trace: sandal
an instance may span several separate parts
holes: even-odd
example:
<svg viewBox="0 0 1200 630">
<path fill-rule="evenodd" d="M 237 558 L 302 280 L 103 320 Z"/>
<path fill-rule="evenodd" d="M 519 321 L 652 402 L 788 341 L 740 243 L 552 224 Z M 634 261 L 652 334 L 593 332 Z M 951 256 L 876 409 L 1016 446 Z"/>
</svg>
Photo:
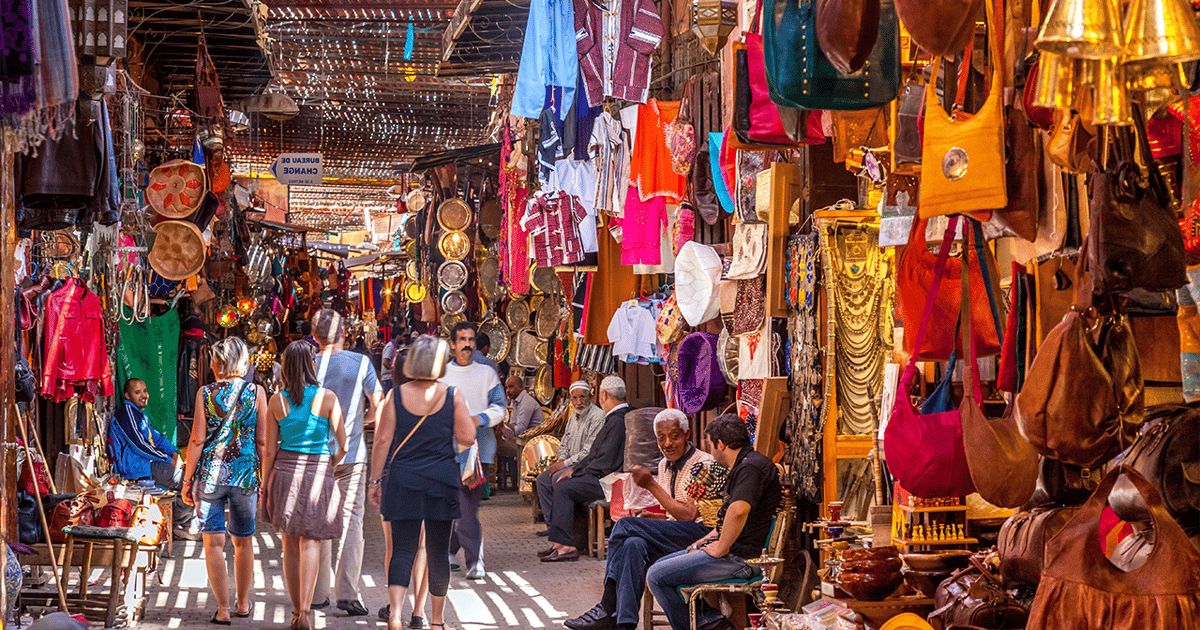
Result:
<svg viewBox="0 0 1200 630">
<path fill-rule="evenodd" d="M 230 620 L 219 620 L 217 617 L 218 612 L 214 612 L 212 616 L 209 621 L 212 624 L 228 626 L 232 624 Z"/>
<path fill-rule="evenodd" d="M 237 605 L 231 611 L 231 616 L 239 618 L 247 618 L 251 616 L 252 612 L 252 605 L 248 605 L 247 612 L 243 613 L 239 612 Z"/>
</svg>

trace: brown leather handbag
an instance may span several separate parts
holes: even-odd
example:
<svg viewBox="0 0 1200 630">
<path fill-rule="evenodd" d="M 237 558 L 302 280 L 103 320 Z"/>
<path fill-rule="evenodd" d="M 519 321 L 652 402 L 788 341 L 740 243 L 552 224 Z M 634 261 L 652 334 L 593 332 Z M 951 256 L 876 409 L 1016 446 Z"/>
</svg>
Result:
<svg viewBox="0 0 1200 630">
<path fill-rule="evenodd" d="M 1124 142 L 1117 142 L 1120 162 L 1095 175 L 1089 239 L 1094 239 L 1091 262 L 1097 291 L 1112 293 L 1142 288 L 1152 291 L 1173 291 L 1187 284 L 1185 255 L 1182 236 L 1175 213 L 1171 208 L 1169 189 L 1151 154 L 1139 113 L 1135 110 L 1135 129 L 1122 133 Z M 1147 177 L 1135 155 L 1139 155 L 1145 161 Z M 1135 141 L 1140 146 L 1136 153 L 1131 143 Z"/>
<path fill-rule="evenodd" d="M 975 32 L 975 21 L 985 0 L 896 0 L 895 6 L 899 19 L 915 43 L 935 56 L 952 55 L 964 49 Z"/>
<path fill-rule="evenodd" d="M 960 329 L 965 332 L 963 344 L 967 349 L 963 380 L 965 391 L 968 383 L 972 389 L 963 396 L 959 407 L 964 441 L 968 468 L 977 492 L 988 502 L 1000 507 L 1015 508 L 1024 505 L 1035 492 L 1038 476 L 1038 453 L 1021 434 L 1010 404 L 1003 417 L 995 419 L 987 417 L 981 405 L 981 387 L 975 358 L 971 317 L 965 310 L 960 317 Z M 961 273 L 962 304 L 971 304 L 970 283 L 968 277 L 968 257 L 964 257 Z M 991 274 L 991 269 L 983 269 L 982 274 Z"/>
<path fill-rule="evenodd" d="M 1171 518 L 1154 486 L 1131 467 L 1120 466 L 1112 469 L 1089 500 L 1069 523 L 1046 544 L 1045 569 L 1029 614 L 1028 627 L 1043 630 L 1128 630 L 1154 628 L 1177 630 L 1200 630 L 1200 556 L 1183 531 Z M 1146 562 L 1128 571 L 1121 571 L 1106 558 L 1101 547 L 1100 520 L 1111 491 L 1120 476 L 1126 476 L 1146 501 L 1155 532 L 1155 542 Z"/>
<path fill-rule="evenodd" d="M 1016 419 L 1022 434 L 1042 455 L 1087 468 L 1103 463 L 1131 444 L 1142 421 L 1144 388 L 1139 365 L 1137 350 L 1127 316 L 1118 314 L 1102 317 L 1086 304 L 1091 300 L 1091 281 L 1085 279 L 1084 265 L 1078 265 L 1075 274 L 1076 303 L 1060 323 L 1048 334 L 1027 373 L 1027 379 L 1015 399 Z M 1090 240 L 1083 247 L 1080 259 L 1086 259 Z M 1092 336 L 1098 330 L 1098 340 Z"/>
<path fill-rule="evenodd" d="M 816 0 L 816 25 L 818 41 L 825 56 L 840 73 L 848 75 L 862 69 L 874 47 L 878 38 L 881 7 L 880 0 Z"/>
<path fill-rule="evenodd" d="M 1026 610 L 1005 590 L 1001 581 L 977 555 L 970 559 L 971 565 L 954 573 L 937 587 L 934 597 L 935 610 L 928 617 L 929 622 L 938 630 L 961 626 L 974 626 L 996 630 L 1016 630 L 1026 628 Z"/>
<path fill-rule="evenodd" d="M 1041 206 L 1042 164 L 1043 154 L 1038 132 L 1027 121 L 1020 111 L 1008 106 L 1005 117 L 1005 137 L 1007 146 L 1005 183 L 1007 189 L 1008 205 L 994 212 L 994 218 L 1016 236 L 1031 242 L 1037 239 Z"/>
<path fill-rule="evenodd" d="M 1079 510 L 1078 506 L 1054 508 L 1043 507 L 1016 513 L 1002 524 L 997 543 L 1000 557 L 999 572 L 1007 589 L 1022 585 L 1035 587 L 1040 580 L 1044 565 L 1045 543 L 1062 529 Z"/>
<path fill-rule="evenodd" d="M 1169 513 L 1181 525 L 1194 531 L 1200 523 L 1200 406 L 1192 402 L 1186 405 L 1174 404 L 1158 405 L 1147 409 L 1146 421 L 1132 446 L 1113 460 L 1112 465 L 1127 465 L 1135 469 L 1154 485 L 1159 492 Z M 1108 503 L 1121 519 L 1129 522 L 1149 519 L 1144 499 L 1125 478 L 1117 481 Z"/>
</svg>

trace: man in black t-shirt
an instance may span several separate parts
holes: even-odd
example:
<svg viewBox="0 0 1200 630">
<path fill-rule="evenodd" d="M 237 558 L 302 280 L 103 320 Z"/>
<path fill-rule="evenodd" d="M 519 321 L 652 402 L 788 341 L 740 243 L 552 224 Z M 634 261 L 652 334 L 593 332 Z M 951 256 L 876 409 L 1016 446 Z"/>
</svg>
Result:
<svg viewBox="0 0 1200 630">
<path fill-rule="evenodd" d="M 726 484 L 727 496 L 720 510 L 717 528 L 682 551 L 666 556 L 650 567 L 647 574 L 647 584 L 675 630 L 686 630 L 691 626 L 688 605 L 676 589 L 683 585 L 715 582 L 734 578 L 747 579 L 758 571 L 744 561 L 759 556 L 767 541 L 769 532 L 782 497 L 777 468 L 773 462 L 753 449 L 745 424 L 736 415 L 726 414 L 717 418 L 708 425 L 706 432 L 714 446 L 713 455 L 717 462 L 730 469 Z M 732 630 L 732 624 L 716 610 L 701 603 L 697 618 L 699 630 Z"/>
</svg>

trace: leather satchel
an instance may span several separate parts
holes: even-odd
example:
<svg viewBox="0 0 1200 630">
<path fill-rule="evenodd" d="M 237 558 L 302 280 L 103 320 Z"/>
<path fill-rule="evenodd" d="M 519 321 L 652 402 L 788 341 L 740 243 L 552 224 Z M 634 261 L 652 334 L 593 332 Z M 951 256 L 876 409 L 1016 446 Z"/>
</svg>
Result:
<svg viewBox="0 0 1200 630">
<path fill-rule="evenodd" d="M 966 451 L 968 468 L 977 492 L 988 502 L 999 507 L 1014 508 L 1024 505 L 1035 492 L 1038 476 L 1038 453 L 1021 434 L 1013 415 L 1013 405 L 1009 405 L 1004 415 L 996 420 L 986 416 L 981 405 L 982 399 L 980 380 L 974 354 L 971 318 L 964 314 L 960 319 L 964 331 L 963 344 L 967 349 L 963 383 L 971 386 L 971 394 L 964 394 L 959 410 L 962 421 L 963 440 L 971 446 Z M 971 304 L 970 283 L 967 277 L 968 271 L 965 263 L 962 268 L 962 304 Z M 985 283 L 989 276 L 985 271 L 983 275 Z"/>
<path fill-rule="evenodd" d="M 1096 289 L 1101 292 L 1114 293 L 1141 287 L 1151 291 L 1172 291 L 1187 284 L 1184 244 L 1175 213 L 1169 206 L 1170 196 L 1166 182 L 1159 171 L 1148 147 L 1139 113 L 1135 110 L 1135 130 L 1125 133 L 1126 143 L 1119 164 L 1095 175 L 1089 238 L 1093 240 L 1091 265 Z M 1140 146 L 1140 155 L 1147 163 L 1148 180 L 1142 176 L 1142 166 L 1131 157 L 1135 154 L 1128 135 L 1133 135 Z"/>
<path fill-rule="evenodd" d="M 62 528 L 77 525 L 93 525 L 94 511 L 86 495 L 81 494 L 69 500 L 60 501 L 53 507 L 48 515 L 49 533 L 50 540 L 55 543 L 66 543 L 66 535 Z"/>
<path fill-rule="evenodd" d="M 992 77 L 988 97 L 975 115 L 964 121 L 956 121 L 947 114 L 936 94 L 936 81 L 932 80 L 926 85 L 926 93 L 919 215 L 923 218 L 1005 208 L 1008 204 L 1005 170 L 1006 155 L 1003 104 L 1004 68 L 998 18 L 993 15 L 992 2 L 986 2 L 986 9 Z M 933 63 L 932 78 L 937 76 L 943 60 L 939 56 Z M 931 19 L 942 19 L 937 13 L 928 13 Z"/>
<path fill-rule="evenodd" d="M 771 100 L 782 106 L 815 110 L 858 110 L 877 107 L 896 99 L 900 86 L 900 48 L 899 25 L 892 0 L 881 0 L 877 40 L 862 70 L 851 76 L 842 76 L 820 48 L 817 32 L 817 8 L 814 0 L 765 0 L 763 28 L 764 53 Z"/>
<path fill-rule="evenodd" d="M 1044 566 L 1045 543 L 1059 532 L 1079 510 L 1079 506 L 1064 507 L 1041 507 L 1019 512 L 1008 518 L 1002 526 L 997 541 L 1000 559 L 999 572 L 1006 588 L 1021 586 L 1035 586 L 1039 583 Z"/>
<path fill-rule="evenodd" d="M 962 497 L 974 492 L 975 488 L 968 470 L 964 446 L 961 418 L 958 410 L 922 415 L 913 406 L 908 394 L 917 376 L 917 355 L 914 354 L 904 371 L 898 387 L 891 417 L 884 434 L 885 449 L 888 467 L 898 483 L 915 496 L 924 497 Z M 959 216 L 950 219 L 936 263 L 932 288 L 917 330 L 915 346 L 920 348 L 931 318 Z"/>
<path fill-rule="evenodd" d="M 953 328 L 945 323 L 956 321 L 961 307 L 961 260 L 947 259 L 939 266 L 940 255 L 935 257 L 927 248 L 926 235 L 927 220 L 915 219 L 908 243 L 901 249 L 897 266 L 896 287 L 898 315 L 905 325 L 904 351 L 920 360 L 946 360 L 957 345 L 957 337 Z M 1001 351 L 1000 330 L 994 314 L 1000 311 L 980 304 L 970 304 L 970 312 L 976 337 L 974 350 L 979 357 L 996 356 Z M 995 292 L 984 282 L 983 269 L 990 271 L 996 268 L 990 251 L 985 246 L 969 249 L 971 294 L 980 296 L 989 295 L 990 305 L 995 305 Z M 920 343 L 911 332 L 921 320 L 924 310 L 932 300 L 933 310 L 930 317 L 935 326 L 925 334 Z M 982 239 L 976 233 L 977 245 L 982 245 Z"/>
<path fill-rule="evenodd" d="M 1171 518 L 1160 495 L 1142 475 L 1128 466 L 1119 466 L 1112 469 L 1089 500 L 1068 524 L 1046 544 L 1045 568 L 1029 614 L 1028 627 L 1046 630 L 1139 630 L 1147 628 L 1169 628 L 1173 630 L 1200 630 L 1200 556 L 1183 531 Z M 1155 542 L 1145 563 L 1127 571 L 1120 570 L 1104 556 L 1099 530 L 1102 514 L 1118 477 L 1124 475 L 1144 498 L 1155 530 Z"/>
<path fill-rule="evenodd" d="M 1144 409 L 1144 390 L 1137 350 L 1127 316 L 1118 314 L 1103 317 L 1085 304 L 1091 299 L 1091 281 L 1086 279 L 1085 265 L 1079 264 L 1075 275 L 1076 301 L 1064 318 L 1046 337 L 1028 371 L 1028 377 L 1015 400 L 1017 421 L 1024 436 L 1042 455 L 1085 468 L 1091 468 L 1107 461 L 1131 443 L 1142 421 Z M 1090 239 L 1081 251 L 1081 259 L 1086 260 Z M 1098 330 L 1098 340 L 1093 337 L 1093 330 Z"/>
<path fill-rule="evenodd" d="M 975 33 L 975 22 L 983 0 L 896 0 L 896 11 L 905 28 L 917 45 L 936 56 L 943 56 L 952 54 L 963 49 Z"/>
<path fill-rule="evenodd" d="M 817 0 L 816 27 L 818 39 L 822 51 L 831 64 L 843 75 L 849 75 L 863 68 L 879 36 L 880 0 Z"/>
<path fill-rule="evenodd" d="M 1147 409 L 1146 421 L 1133 445 L 1113 460 L 1110 465 L 1126 465 L 1136 470 L 1155 486 L 1171 516 L 1186 529 L 1194 533 L 1200 521 L 1200 405 L 1193 403 L 1185 405 L 1175 404 L 1159 405 Z M 1149 518 L 1148 509 L 1141 495 L 1126 478 L 1119 479 L 1109 497 L 1109 505 L 1123 521 L 1141 521 Z"/>
<path fill-rule="evenodd" d="M 994 218 L 1015 236 L 1031 242 L 1037 240 L 1040 214 L 1042 206 L 1040 191 L 1042 183 L 1042 150 L 1037 130 L 1030 126 L 1021 112 L 1013 108 L 1007 108 L 1005 119 L 1005 138 L 1009 150 L 1006 156 L 1006 182 L 1008 202 L 1006 206 L 995 211 Z"/>
<path fill-rule="evenodd" d="M 1001 581 L 976 555 L 970 558 L 971 565 L 961 569 L 939 584 L 934 595 L 934 609 L 928 617 L 929 622 L 939 630 L 962 626 L 985 628 L 992 630 L 1017 630 L 1026 628 L 1027 611 L 1009 594 L 1005 591 Z"/>
</svg>

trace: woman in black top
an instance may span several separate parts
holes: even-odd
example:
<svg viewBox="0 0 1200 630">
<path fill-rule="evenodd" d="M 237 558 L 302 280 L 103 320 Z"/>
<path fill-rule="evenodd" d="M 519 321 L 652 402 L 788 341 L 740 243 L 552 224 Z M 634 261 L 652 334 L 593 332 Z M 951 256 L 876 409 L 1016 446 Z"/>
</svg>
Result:
<svg viewBox="0 0 1200 630">
<path fill-rule="evenodd" d="M 449 542 L 453 521 L 460 516 L 458 501 L 461 480 L 456 447 L 466 448 L 474 444 L 477 422 L 470 416 L 464 394 L 438 381 L 450 359 L 448 343 L 441 339 L 424 335 L 410 346 L 404 372 L 410 381 L 392 389 L 382 407 L 372 452 L 370 500 L 390 523 L 393 548 L 388 570 L 388 587 L 390 607 L 388 630 L 404 628 L 401 618 L 402 603 L 410 581 L 413 560 L 419 543 L 422 523 L 425 529 L 432 607 L 431 626 L 443 627 L 445 598 L 449 581 Z"/>
</svg>

